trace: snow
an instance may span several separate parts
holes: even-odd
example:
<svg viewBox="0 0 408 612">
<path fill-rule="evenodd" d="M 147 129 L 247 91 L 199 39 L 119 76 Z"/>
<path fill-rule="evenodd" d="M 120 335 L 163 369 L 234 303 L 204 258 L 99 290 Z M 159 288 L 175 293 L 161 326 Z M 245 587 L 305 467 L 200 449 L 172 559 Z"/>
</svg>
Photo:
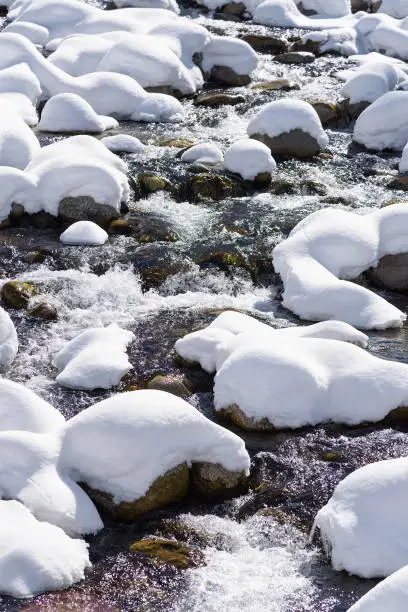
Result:
<svg viewBox="0 0 408 612">
<path fill-rule="evenodd" d="M 16 330 L 14 324 L 6 311 L 0 307 L 0 367 L 8 367 L 14 360 L 18 351 L 18 339 Z"/>
<path fill-rule="evenodd" d="M 274 269 L 280 274 L 284 285 L 283 305 L 303 319 L 316 321 L 338 319 L 362 329 L 383 329 L 402 326 L 406 315 L 370 290 L 342 279 L 353 279 L 370 267 L 375 267 L 383 256 L 408 251 L 408 243 L 405 226 L 408 215 L 408 204 L 398 204 L 372 211 L 369 215 L 360 215 L 347 211 L 329 208 L 316 211 L 301 221 L 292 231 L 287 239 L 275 247 L 273 254 Z"/>
<path fill-rule="evenodd" d="M 379 98 L 362 113 L 357 120 L 355 125 L 353 139 L 367 148 L 374 150 L 381 150 L 390 149 L 400 151 L 404 148 L 408 140 L 408 123 L 405 121 L 404 112 L 408 99 L 408 91 L 396 91 L 387 93 Z"/>
<path fill-rule="evenodd" d="M 405 566 L 385 579 L 374 587 L 353 605 L 347 612 L 383 612 L 387 610 L 394 612 L 406 612 L 408 605 L 408 566 Z"/>
<path fill-rule="evenodd" d="M 406 491 L 408 480 L 408 459 L 403 457 L 396 459 L 390 459 L 369 464 L 355 471 L 340 482 L 329 501 L 316 515 L 315 524 L 319 529 L 334 569 L 341 570 L 366 578 L 388 576 L 406 565 L 408 560 L 408 552 L 406 547 L 407 529 L 404 509 L 406 505 Z M 394 610 L 393 606 L 387 607 L 361 607 L 362 610 Z"/>
<path fill-rule="evenodd" d="M 115 135 L 109 136 L 102 138 L 100 142 L 102 142 L 111 152 L 118 153 L 140 153 L 143 149 L 144 146 L 139 139 L 133 136 L 125 134 L 117 134 Z"/>
<path fill-rule="evenodd" d="M 0 394 L 1 398 L 0 407 L 0 431 L 10 431 L 14 430 L 27 431 L 35 433 L 45 433 L 53 431 L 62 427 L 65 422 L 64 418 L 59 411 L 32 391 L 21 384 L 0 377 Z"/>
<path fill-rule="evenodd" d="M 14 92 L 22 94 L 28 97 L 32 103 L 36 103 L 41 93 L 40 81 L 26 63 L 18 63 L 2 70 L 0 70 L 0 93 L 9 93 Z"/>
<path fill-rule="evenodd" d="M 303 327 L 292 327 L 275 329 L 250 316 L 235 311 L 225 311 L 218 316 L 207 328 L 190 333 L 176 341 L 175 349 L 179 355 L 187 361 L 199 363 L 203 369 L 210 373 L 216 371 L 237 346 L 250 343 L 255 339 L 266 338 L 268 342 L 272 344 L 282 338 L 304 337 L 334 339 L 352 343 L 365 348 L 368 342 L 367 336 L 346 323 L 339 321 L 327 321 Z"/>
<path fill-rule="evenodd" d="M 16 501 L 0 501 L 0 524 L 4 526 L 0 530 L 0 544 L 2 552 L 0 560 L 0 592 L 4 594 L 19 598 L 26 598 L 45 591 L 68 588 L 73 584 L 83 579 L 85 570 L 91 566 L 88 554 L 88 546 L 84 541 L 70 538 L 59 528 L 44 522 L 38 522 L 25 507 Z"/>
<path fill-rule="evenodd" d="M 247 337 L 238 335 L 231 349 L 227 346 L 215 378 L 214 399 L 216 411 L 236 404 L 246 416 L 258 422 L 265 418 L 276 428 L 296 428 L 330 421 L 352 425 L 367 421 L 380 421 L 393 409 L 408 403 L 408 385 L 403 380 L 408 374 L 407 365 L 380 359 L 349 343 L 321 338 L 300 338 L 278 335 L 274 338 L 258 336 Z"/>
<path fill-rule="evenodd" d="M 74 479 L 87 482 L 91 487 L 112 494 L 115 503 L 134 500 L 144 496 L 154 481 L 168 471 L 184 463 L 205 462 L 220 464 L 227 470 L 249 472 L 250 460 L 243 441 L 236 435 L 209 420 L 191 405 L 176 396 L 160 391 L 142 390 L 118 394 L 83 411 L 68 421 L 62 443 L 61 464 L 70 472 Z"/>
<path fill-rule="evenodd" d="M 276 169 L 276 164 L 272 156 L 269 148 L 264 144 L 248 138 L 249 139 L 242 139 L 232 144 L 226 151 L 224 157 L 224 167 L 231 172 L 238 174 L 245 180 L 254 180 L 258 174 L 263 173 L 272 174 Z"/>
<path fill-rule="evenodd" d="M 402 155 L 401 159 L 399 163 L 399 169 L 400 173 L 407 173 L 408 171 L 408 142 L 404 147 L 402 151 Z"/>
<path fill-rule="evenodd" d="M 108 233 L 95 223 L 88 221 L 79 221 L 69 226 L 61 235 L 60 239 L 64 244 L 73 245 L 87 245 L 91 246 L 104 244 L 108 239 Z"/>
<path fill-rule="evenodd" d="M 212 143 L 199 143 L 201 144 L 194 145 L 188 148 L 181 156 L 181 161 L 183 162 L 212 165 L 217 165 L 222 163 L 224 158 L 222 151 L 220 150 L 218 146 Z"/>
<path fill-rule="evenodd" d="M 179 10 L 178 5 L 176 0 L 114 0 L 114 4 L 119 8 L 124 7 L 147 8 L 159 8 L 166 9 L 178 14 Z"/>
<path fill-rule="evenodd" d="M 31 511 L 38 520 L 46 521 L 60 527 L 70 535 L 79 535 L 98 532 L 103 526 L 94 504 L 83 490 L 72 480 L 57 469 L 61 442 L 57 432 L 42 434 L 25 431 L 0 431 L 0 493 L 2 498 L 19 500 Z"/>
<path fill-rule="evenodd" d="M 378 61 L 365 63 L 355 72 L 342 88 L 341 93 L 344 97 L 348 98 L 352 104 L 362 102 L 368 102 L 372 103 L 383 95 L 395 89 L 399 80 L 399 75 L 397 69 L 391 63 Z"/>
<path fill-rule="evenodd" d="M 38 127 L 43 131 L 54 132 L 78 132 L 99 133 L 114 128 L 118 127 L 118 122 L 111 117 L 97 115 L 90 104 L 77 95 L 72 93 L 67 93 L 54 96 L 48 100 L 43 109 Z"/>
<path fill-rule="evenodd" d="M 398 19 L 402 19 L 408 16 L 408 0 L 382 0 L 378 12 L 386 14 Z"/>
<path fill-rule="evenodd" d="M 316 15 L 323 17 L 337 18 L 351 14 L 351 4 L 350 0 L 302 0 L 303 8 L 309 11 L 314 11 Z"/>
<path fill-rule="evenodd" d="M 212 36 L 211 41 L 204 47 L 203 54 L 202 68 L 205 73 L 210 73 L 214 66 L 224 66 L 230 68 L 238 75 L 250 75 L 256 68 L 258 64 L 258 57 L 256 53 L 249 44 L 242 40 L 235 38 L 224 36 Z"/>
<path fill-rule="evenodd" d="M 7 108 L 8 111 L 0 114 L 0 166 L 7 166 L 23 170 L 31 160 L 41 149 L 39 141 L 33 132 L 18 114 Z M 1 93 L 0 95 L 0 111 L 2 108 Z"/>
<path fill-rule="evenodd" d="M 121 379 L 132 367 L 126 354 L 126 348 L 135 338 L 133 333 L 119 328 L 115 323 L 103 328 L 91 328 L 81 333 L 72 340 L 56 354 L 53 360 L 53 365 L 61 371 L 55 380 L 62 386 L 75 389 L 90 390 L 100 388 L 108 389 L 119 384 Z"/>
<path fill-rule="evenodd" d="M 299 129 L 311 135 L 318 143 L 321 148 L 327 147 L 328 142 L 328 138 L 323 129 L 319 118 L 313 107 L 305 101 L 290 99 L 283 99 L 277 101 L 271 102 L 262 107 L 249 123 L 247 128 L 247 132 L 249 136 L 257 134 L 265 134 L 271 138 L 294 130 Z"/>
</svg>

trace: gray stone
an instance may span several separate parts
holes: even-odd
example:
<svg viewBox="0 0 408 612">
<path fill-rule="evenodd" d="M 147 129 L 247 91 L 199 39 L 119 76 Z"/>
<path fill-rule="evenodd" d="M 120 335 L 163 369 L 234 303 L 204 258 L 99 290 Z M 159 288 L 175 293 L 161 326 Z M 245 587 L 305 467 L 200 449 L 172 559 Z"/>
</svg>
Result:
<svg viewBox="0 0 408 612">
<path fill-rule="evenodd" d="M 255 134 L 251 135 L 251 138 L 258 140 L 270 148 L 272 155 L 281 156 L 293 156 L 303 158 L 312 157 L 316 155 L 320 152 L 321 148 L 316 139 L 308 133 L 300 129 L 296 129 L 289 132 L 285 132 L 275 137 L 270 137 L 265 134 Z"/>
<path fill-rule="evenodd" d="M 65 221 L 71 223 L 82 220 L 90 220 L 102 226 L 106 225 L 111 221 L 120 217 L 120 213 L 113 206 L 97 203 L 92 197 L 86 196 L 80 196 L 76 197 L 67 197 L 61 200 L 59 207 L 59 217 Z"/>
<path fill-rule="evenodd" d="M 316 58 L 314 54 L 310 52 L 304 51 L 295 52 L 297 51 L 290 51 L 292 52 L 283 53 L 274 58 L 276 62 L 287 64 L 306 64 L 314 62 Z"/>
</svg>

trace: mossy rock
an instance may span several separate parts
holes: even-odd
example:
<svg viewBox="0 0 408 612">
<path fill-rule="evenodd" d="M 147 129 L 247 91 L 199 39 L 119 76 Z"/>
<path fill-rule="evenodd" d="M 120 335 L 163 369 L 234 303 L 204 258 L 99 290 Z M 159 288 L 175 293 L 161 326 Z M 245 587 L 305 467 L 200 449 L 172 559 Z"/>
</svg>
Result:
<svg viewBox="0 0 408 612">
<path fill-rule="evenodd" d="M 300 85 L 290 80 L 286 79 L 279 79 L 271 81 L 258 83 L 252 85 L 251 89 L 262 92 L 273 91 L 283 91 L 300 90 Z"/>
<path fill-rule="evenodd" d="M 28 252 L 24 257 L 24 261 L 29 264 L 43 263 L 48 257 L 52 255 L 51 251 L 43 247 L 39 247 L 39 248 L 33 251 Z"/>
<path fill-rule="evenodd" d="M 155 480 L 148 490 L 146 494 L 142 497 L 130 502 L 125 502 L 115 503 L 111 494 L 98 490 L 93 489 L 84 484 L 84 487 L 97 506 L 102 508 L 118 520 L 129 521 L 135 520 L 146 515 L 151 512 L 176 503 L 180 501 L 187 495 L 189 484 L 189 471 L 186 464 L 181 464 L 167 472 Z"/>
<path fill-rule="evenodd" d="M 143 191 L 147 194 L 155 193 L 159 191 L 165 191 L 173 193 L 175 190 L 172 184 L 165 178 L 154 174 L 148 173 L 138 174 L 138 180 L 141 187 Z"/>
<path fill-rule="evenodd" d="M 55 307 L 50 304 L 46 302 L 42 302 L 36 304 L 28 310 L 27 314 L 31 317 L 48 321 L 52 321 L 58 319 L 58 313 Z"/>
<path fill-rule="evenodd" d="M 274 432 L 277 430 L 274 426 L 266 417 L 258 420 L 252 417 L 248 417 L 235 403 L 218 411 L 218 414 L 230 420 L 234 424 L 245 430 L 257 432 L 257 431 L 270 432 Z"/>
<path fill-rule="evenodd" d="M 189 201 L 218 201 L 233 197 L 239 197 L 245 195 L 244 187 L 238 181 L 234 181 L 229 177 L 221 175 L 206 173 L 200 173 L 188 178 L 183 190 Z"/>
<path fill-rule="evenodd" d="M 242 255 L 238 253 L 228 252 L 215 252 L 201 259 L 199 262 L 200 265 L 207 264 L 213 264 L 220 268 L 224 270 L 230 267 L 241 267 L 246 268 L 246 264 L 245 260 Z"/>
<path fill-rule="evenodd" d="M 323 196 L 327 195 L 328 191 L 328 187 L 322 183 L 318 181 L 312 180 L 305 180 L 301 185 L 301 193 L 305 195 L 316 195 Z"/>
<path fill-rule="evenodd" d="M 146 555 L 156 561 L 174 566 L 179 569 L 187 569 L 192 567 L 196 567 L 204 563 L 204 554 L 198 549 L 187 546 L 175 541 L 162 538 L 148 538 L 137 541 L 128 548 L 133 552 L 140 553 Z"/>
<path fill-rule="evenodd" d="M 191 395 L 190 391 L 182 381 L 174 376 L 170 375 L 155 375 L 147 384 L 147 389 L 150 389 L 164 391 L 172 394 L 178 397 L 185 399 Z"/>
<path fill-rule="evenodd" d="M 299 186 L 291 180 L 283 179 L 275 179 L 271 184 L 269 191 L 275 195 L 294 194 L 299 191 Z"/>
<path fill-rule="evenodd" d="M 9 281 L 3 285 L 1 292 L 2 299 L 9 307 L 17 309 L 22 309 L 27 308 L 30 298 L 34 296 L 36 292 L 36 289 L 34 285 L 30 283 L 22 281 Z"/>
<path fill-rule="evenodd" d="M 165 140 L 160 142 L 158 146 L 176 148 L 188 149 L 189 148 L 195 144 L 195 143 L 196 142 L 181 138 L 173 138 L 175 139 L 171 139 Z"/>
<path fill-rule="evenodd" d="M 222 465 L 205 462 L 193 463 L 190 473 L 190 489 L 193 495 L 205 500 L 219 500 L 230 499 L 247 491 L 248 489 L 248 477 L 242 472 L 226 470 Z"/>
</svg>

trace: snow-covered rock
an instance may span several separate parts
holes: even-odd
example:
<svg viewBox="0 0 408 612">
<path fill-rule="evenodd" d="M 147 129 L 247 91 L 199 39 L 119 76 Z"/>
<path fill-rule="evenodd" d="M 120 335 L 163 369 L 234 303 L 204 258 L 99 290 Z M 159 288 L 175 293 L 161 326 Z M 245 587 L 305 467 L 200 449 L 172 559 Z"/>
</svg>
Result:
<svg viewBox="0 0 408 612">
<path fill-rule="evenodd" d="M 68 421 L 62 443 L 61 464 L 75 479 L 86 483 L 93 489 L 110 495 L 114 504 L 129 503 L 141 500 L 154 490 L 154 482 L 182 466 L 194 467 L 198 463 L 208 463 L 214 465 L 214 473 L 217 465 L 228 474 L 249 474 L 249 459 L 244 443 L 239 437 L 211 421 L 184 400 L 163 391 L 143 390 L 118 394 L 83 411 Z"/>
<path fill-rule="evenodd" d="M 212 143 L 199 143 L 201 144 L 194 145 L 189 148 L 182 154 L 181 159 L 182 162 L 212 165 L 222 164 L 223 160 L 223 154 L 218 146 Z"/>
<path fill-rule="evenodd" d="M 100 142 L 102 142 L 111 152 L 116 153 L 139 153 L 143 150 L 144 146 L 139 139 L 133 136 L 125 134 L 117 134 L 115 135 L 109 136 L 102 138 Z"/>
<path fill-rule="evenodd" d="M 41 149 L 39 141 L 33 132 L 29 127 L 17 113 L 11 112 L 1 113 L 0 114 L 0 166 L 8 166 L 23 170 Z M 0 96 L 0 112 L 1 110 L 1 94 Z"/>
<path fill-rule="evenodd" d="M 345 84 L 341 90 L 341 94 L 350 100 L 350 103 L 355 104 L 362 102 L 373 102 L 385 94 L 395 89 L 398 83 L 399 75 L 396 68 L 391 63 L 378 61 L 365 63 L 357 70 Z"/>
<path fill-rule="evenodd" d="M 306 102 L 300 100 L 284 99 L 266 104 L 254 117 L 248 125 L 247 132 L 249 136 L 266 144 L 274 155 L 292 155 L 300 157 L 307 157 L 315 155 L 328 144 L 328 139 L 322 127 L 321 122 L 314 108 Z"/>
<path fill-rule="evenodd" d="M 408 399 L 408 385 L 404 381 L 408 373 L 408 365 L 379 359 L 356 346 L 342 341 L 319 338 L 299 338 L 280 335 L 237 335 L 231 346 L 217 347 L 222 359 L 218 359 L 214 388 L 214 401 L 216 410 L 224 412 L 236 423 L 248 429 L 259 430 L 302 427 L 330 421 L 352 425 L 367 421 L 380 421 L 394 408 L 407 405 Z"/>
<path fill-rule="evenodd" d="M 73 245 L 82 245 L 95 246 L 104 244 L 108 239 L 108 233 L 96 224 L 90 221 L 78 221 L 70 226 L 61 234 L 60 239 L 64 244 Z"/>
<path fill-rule="evenodd" d="M 104 526 L 93 503 L 84 491 L 72 480 L 57 469 L 60 449 L 60 438 L 57 432 L 41 434 L 24 431 L 0 431 L 0 493 L 2 498 L 19 500 L 40 520 L 46 521 L 60 527 L 70 535 L 78 535 L 97 532 Z"/>
<path fill-rule="evenodd" d="M 399 612 L 405 612 L 408 608 L 408 566 L 405 566 L 382 581 L 360 598 L 354 605 L 349 608 L 347 612 L 382 612 L 386 611 Z"/>
<path fill-rule="evenodd" d="M 334 569 L 341 570 L 366 578 L 387 576 L 407 565 L 408 553 L 405 543 L 407 536 L 407 527 L 404 512 L 408 479 L 408 459 L 403 457 L 373 463 L 358 469 L 341 481 L 328 502 L 316 515 L 315 524 L 319 529 Z M 380 610 L 376 607 L 362 608 L 362 610 Z M 381 610 L 394 610 L 392 605 Z"/>
<path fill-rule="evenodd" d="M 365 270 L 376 266 L 382 257 L 408 251 L 408 244 L 405 228 L 408 217 L 408 204 L 396 204 L 374 211 L 368 215 L 360 215 L 347 211 L 329 208 L 317 211 L 304 219 L 294 228 L 287 239 L 275 247 L 273 254 L 274 269 L 280 274 L 284 285 L 283 305 L 304 319 L 317 321 L 331 319 L 342 320 L 362 329 L 382 329 L 402 326 L 406 315 L 382 298 L 364 287 L 351 283 L 348 279 L 354 279 Z"/>
<path fill-rule="evenodd" d="M 67 93 L 54 96 L 48 100 L 43 109 L 38 127 L 43 131 L 54 132 L 78 132 L 99 133 L 114 128 L 118 127 L 118 122 L 113 118 L 96 114 L 90 104 L 77 95 L 72 93 Z"/>
<path fill-rule="evenodd" d="M 0 560 L 0 593 L 19 598 L 26 598 L 46 591 L 64 589 L 83 579 L 85 570 L 90 566 L 88 551 L 88 545 L 82 540 L 72 539 L 65 534 L 62 529 L 48 523 L 39 521 L 22 505 L 15 501 L 0 501 L 0 544 L 2 552 Z"/>
<path fill-rule="evenodd" d="M 301 0 L 302 7 L 304 11 L 321 17 L 336 18 L 345 16 L 350 14 L 351 10 L 351 4 L 350 0 Z"/>
<path fill-rule="evenodd" d="M 119 384 L 120 380 L 132 367 L 126 353 L 126 348 L 134 339 L 134 333 L 119 328 L 115 323 L 103 328 L 91 328 L 79 334 L 54 356 L 53 365 L 61 371 L 56 380 L 60 385 L 71 388 L 89 390 L 99 388 L 108 389 Z"/>
<path fill-rule="evenodd" d="M 175 13 L 179 13 L 179 8 L 176 0 L 114 0 L 114 4 L 119 8 L 125 7 L 144 8 L 157 8 L 166 9 Z"/>
<path fill-rule="evenodd" d="M 32 103 L 35 103 L 41 94 L 41 89 L 39 80 L 26 63 L 18 63 L 11 66 L 0 71 L 0 93 L 9 93 L 14 92 L 22 94 L 28 97 Z"/>
<path fill-rule="evenodd" d="M 408 121 L 405 120 L 404 110 L 408 101 L 408 91 L 394 91 L 385 94 L 379 98 L 360 115 L 356 122 L 354 130 L 353 139 L 360 144 L 372 150 L 379 150 L 390 149 L 400 151 L 403 149 L 408 141 Z"/>
<path fill-rule="evenodd" d="M 64 424 L 65 420 L 61 413 L 50 404 L 34 393 L 34 392 L 20 384 L 4 378 L 0 378 L 0 394 L 1 398 L 0 407 L 0 431 L 11 431 L 15 430 L 24 431 L 29 431 L 35 433 L 47 433 L 61 428 Z"/>
<path fill-rule="evenodd" d="M 224 155 L 224 165 L 227 170 L 240 175 L 243 179 L 252 181 L 265 174 L 269 176 L 276 170 L 276 164 L 272 156 L 269 148 L 262 142 L 258 142 L 250 138 L 242 139 L 232 144 L 226 151 Z"/>
<path fill-rule="evenodd" d="M 203 51 L 203 60 L 201 66 L 205 74 L 215 81 L 225 85 L 247 85 L 250 81 L 250 75 L 256 68 L 258 64 L 258 57 L 256 53 L 249 44 L 242 40 L 236 38 L 224 36 L 213 36 L 210 41 L 205 47 Z"/>
<path fill-rule="evenodd" d="M 378 11 L 379 13 L 383 13 L 397 19 L 403 19 L 408 16 L 408 0 L 381 0 L 381 2 Z"/>
<path fill-rule="evenodd" d="M 14 360 L 18 351 L 18 339 L 16 330 L 14 324 L 6 311 L 0 307 L 0 367 L 8 367 Z"/>
<path fill-rule="evenodd" d="M 402 151 L 402 155 L 401 159 L 399 163 L 399 169 L 400 173 L 408 173 L 408 142 L 404 147 Z"/>
</svg>

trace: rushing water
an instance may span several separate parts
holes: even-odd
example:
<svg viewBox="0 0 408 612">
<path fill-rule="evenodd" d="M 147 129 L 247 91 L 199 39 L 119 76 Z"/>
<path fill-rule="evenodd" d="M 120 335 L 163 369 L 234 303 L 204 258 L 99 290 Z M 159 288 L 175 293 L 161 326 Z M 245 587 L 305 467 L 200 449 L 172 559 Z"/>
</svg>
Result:
<svg viewBox="0 0 408 612">
<path fill-rule="evenodd" d="M 280 306 L 278 285 L 271 266 L 271 251 L 306 214 L 330 204 L 364 212 L 399 195 L 386 188 L 387 178 L 395 173 L 396 156 L 369 154 L 351 146 L 351 129 L 329 130 L 329 156 L 309 161 L 286 161 L 279 164 L 279 177 L 294 184 L 293 193 L 278 195 L 268 192 L 222 202 L 205 204 L 179 203 L 163 192 L 130 204 L 129 216 L 138 220 L 143 231 L 158 230 L 173 234 L 175 241 L 156 240 L 146 245 L 131 236 L 111 236 L 107 244 L 96 249 L 65 247 L 58 242 L 59 230 L 22 227 L 0 231 L 0 284 L 13 277 L 34 281 L 39 287 L 38 301 L 47 301 L 56 306 L 59 317 L 54 323 L 32 320 L 19 311 L 10 312 L 19 333 L 21 350 L 7 376 L 30 387 L 58 407 L 67 418 L 112 392 L 106 390 L 87 393 L 62 389 L 56 385 L 52 356 L 65 342 L 87 327 L 115 322 L 135 332 L 137 338 L 129 350 L 135 382 L 142 383 L 156 373 L 184 374 L 171 351 L 177 338 L 210 322 L 221 309 L 232 308 L 246 311 L 276 327 L 300 322 Z M 350 429 L 331 426 L 273 435 L 247 434 L 241 431 L 253 460 L 253 483 L 255 492 L 232 503 L 214 507 L 190 503 L 164 513 L 152 521 L 135 525 L 114 525 L 107 520 L 105 531 L 89 541 L 93 567 L 84 583 L 63 594 L 41 596 L 30 603 L 2 599 L 2 609 L 106 611 L 243 612 L 342 612 L 375 583 L 333 572 L 322 553 L 318 541 L 308 545 L 308 532 L 316 510 L 323 505 L 341 478 L 366 462 L 407 454 L 408 446 L 406 431 L 382 425 Z M 280 97 L 337 100 L 341 86 L 334 74 L 351 63 L 343 58 L 324 57 L 307 66 L 284 66 L 263 55 L 253 80 L 260 82 L 284 77 L 299 83 L 300 91 L 263 93 L 248 87 L 235 90 L 246 97 L 244 103 L 215 110 L 196 108 L 190 100 L 183 101 L 188 117 L 182 125 L 121 124 L 120 131 L 139 137 L 147 146 L 141 155 L 124 155 L 132 174 L 151 170 L 177 183 L 187 174 L 174 149 L 155 146 L 161 141 L 173 137 L 215 142 L 224 147 L 245 134 L 246 125 L 262 104 Z M 180 524 L 185 541 L 204 550 L 206 565 L 180 573 L 142 560 L 128 551 L 129 544 L 142 535 L 180 536 Z M 381 356 L 408 362 L 407 329 L 370 333 L 370 350 Z M 186 13 L 218 32 L 236 35 L 249 32 L 266 33 L 266 27 L 211 20 L 192 9 Z M 190 401 L 212 418 L 211 380 L 199 384 Z M 222 267 L 211 261 L 209 254 L 226 251 L 240 255 L 244 265 Z M 405 311 L 408 306 L 405 296 L 385 295 Z M 165 270 L 158 280 L 151 270 Z M 278 509 L 281 515 L 266 512 L 267 508 Z M 317 190 L 310 187 L 311 182 L 323 186 Z M 39 134 L 44 144 L 51 138 Z"/>
</svg>

